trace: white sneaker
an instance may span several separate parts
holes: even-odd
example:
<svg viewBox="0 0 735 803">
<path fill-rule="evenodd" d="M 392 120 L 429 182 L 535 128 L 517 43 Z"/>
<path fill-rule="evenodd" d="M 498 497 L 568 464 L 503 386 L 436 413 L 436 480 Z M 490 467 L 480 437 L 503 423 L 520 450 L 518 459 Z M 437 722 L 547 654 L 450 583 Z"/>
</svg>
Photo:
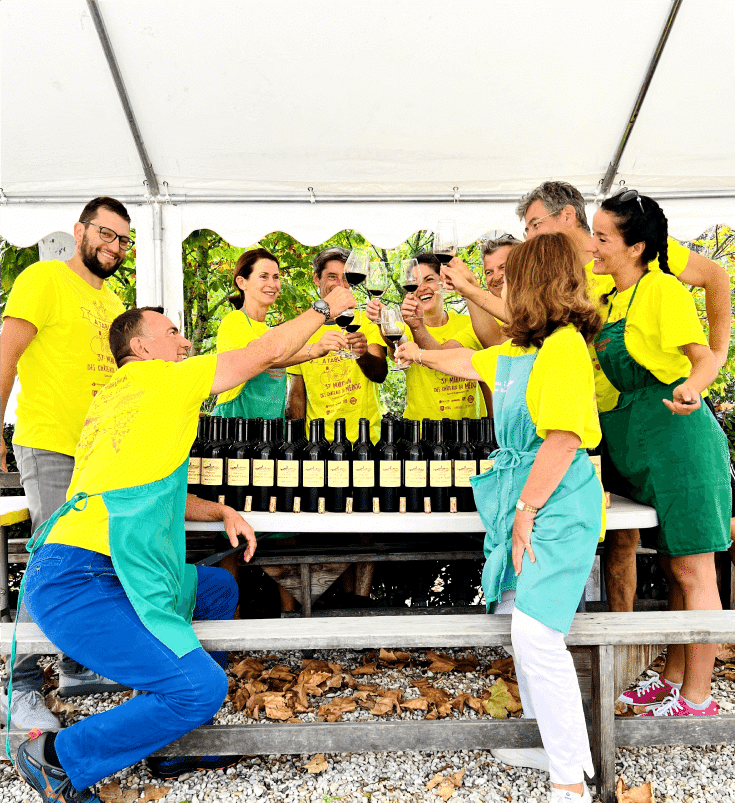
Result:
<svg viewBox="0 0 735 803">
<path fill-rule="evenodd" d="M 95 673 L 91 670 L 82 668 L 82 671 L 71 674 L 67 674 L 60 670 L 59 674 L 58 697 L 64 697 L 111 692 L 129 691 L 129 687 L 124 686 Z"/>
<path fill-rule="evenodd" d="M 43 731 L 61 729 L 61 723 L 57 718 L 48 708 L 40 691 L 36 690 L 23 691 L 13 690 L 11 713 L 11 727 L 27 731 L 33 728 L 38 728 Z M 3 689 L 0 695 L 0 719 L 4 725 L 7 718 L 7 689 Z"/>
<path fill-rule="evenodd" d="M 592 798 L 589 789 L 585 783 L 584 788 L 584 792 L 582 795 L 566 790 L 557 789 L 552 787 L 551 796 L 548 803 L 592 803 Z"/>
<path fill-rule="evenodd" d="M 493 749 L 490 751 L 492 756 L 507 765 L 541 770 L 549 773 L 549 761 L 547 753 L 544 748 L 536 747 L 530 748 L 500 749 Z"/>
</svg>

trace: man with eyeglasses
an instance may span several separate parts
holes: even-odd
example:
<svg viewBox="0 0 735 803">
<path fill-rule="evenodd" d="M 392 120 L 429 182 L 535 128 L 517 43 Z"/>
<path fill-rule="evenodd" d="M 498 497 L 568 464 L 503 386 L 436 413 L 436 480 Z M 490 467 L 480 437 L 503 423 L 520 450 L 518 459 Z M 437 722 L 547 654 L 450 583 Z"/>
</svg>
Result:
<svg viewBox="0 0 735 803">
<path fill-rule="evenodd" d="M 0 343 L 0 383 L 2 420 L 17 370 L 21 386 L 13 444 L 14 451 L 34 530 L 64 503 L 74 467 L 74 454 L 91 400 L 108 382 L 116 368 L 108 340 L 109 324 L 125 310 L 122 303 L 104 281 L 115 273 L 133 244 L 130 234 L 130 218 L 123 204 L 110 197 L 97 197 L 86 205 L 74 226 L 75 252 L 67 262 L 56 260 L 38 262 L 25 269 L 15 282 L 6 305 Z M 59 720 L 47 708 L 41 692 L 43 673 L 38 664 L 39 655 L 17 656 L 13 669 L 12 726 L 26 730 L 36 727 L 44 730 L 61 728 Z M 59 691 L 61 695 L 84 694 L 118 690 L 122 688 L 63 656 L 59 672 Z M 0 715 L 5 722 L 7 711 L 7 690 L 0 693 Z M 0 467 L 7 472 L 6 444 L 0 440 Z M 29 621 L 24 605 L 18 613 L 18 621 Z"/>
</svg>

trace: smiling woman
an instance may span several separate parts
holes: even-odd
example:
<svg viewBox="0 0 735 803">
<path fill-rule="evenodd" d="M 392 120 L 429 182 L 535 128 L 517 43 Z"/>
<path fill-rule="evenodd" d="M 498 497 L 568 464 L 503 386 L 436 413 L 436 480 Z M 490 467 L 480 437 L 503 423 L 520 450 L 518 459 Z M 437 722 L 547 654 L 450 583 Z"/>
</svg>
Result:
<svg viewBox="0 0 735 803">
<path fill-rule="evenodd" d="M 265 322 L 266 314 L 280 294 L 281 288 L 278 258 L 262 247 L 244 252 L 236 263 L 233 281 L 236 292 L 230 299 L 235 309 L 222 320 L 217 337 L 217 352 L 221 353 L 244 347 L 269 331 Z M 283 418 L 285 411 L 286 387 L 286 368 L 274 368 L 251 379 L 247 382 L 218 396 L 214 414 L 225 417 L 260 418 Z"/>
</svg>

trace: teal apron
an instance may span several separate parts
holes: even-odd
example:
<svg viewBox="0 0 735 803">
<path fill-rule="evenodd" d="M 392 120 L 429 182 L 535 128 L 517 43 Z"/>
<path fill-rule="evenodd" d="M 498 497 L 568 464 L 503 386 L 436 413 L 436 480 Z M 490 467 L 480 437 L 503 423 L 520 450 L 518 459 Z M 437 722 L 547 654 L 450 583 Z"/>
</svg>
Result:
<svg viewBox="0 0 735 803">
<path fill-rule="evenodd" d="M 145 627 L 180 658 L 201 646 L 190 625 L 196 601 L 197 579 L 196 567 L 185 563 L 186 551 L 185 519 L 188 459 L 165 479 L 143 485 L 94 494 L 78 493 L 62 505 L 34 534 L 26 547 L 31 554 L 41 547 L 58 520 L 71 511 L 83 511 L 90 496 L 100 495 L 108 512 L 110 556 L 116 573 L 132 605 Z"/>
<path fill-rule="evenodd" d="M 536 559 L 535 563 L 524 553 L 521 575 L 516 579 L 512 563 L 512 531 L 516 505 L 543 440 L 537 434 L 526 403 L 526 393 L 529 377 L 538 352 L 517 357 L 499 356 L 493 394 L 493 406 L 497 438 L 500 448 L 493 453 L 494 465 L 490 470 L 470 479 L 479 513 L 486 530 L 484 549 L 486 561 L 483 571 L 482 584 L 489 612 L 505 590 L 516 590 L 516 608 L 558 632 L 567 633 L 583 593 L 593 562 L 602 527 L 602 489 L 586 451 L 579 449 L 558 487 L 535 517 L 531 541 Z"/>
<path fill-rule="evenodd" d="M 277 418 L 284 419 L 287 381 L 286 370 L 279 368 L 272 368 L 261 373 L 246 382 L 237 397 L 226 402 L 216 405 L 213 411 L 213 415 L 231 418 L 235 417 L 272 419 Z M 252 328 L 252 323 L 243 308 L 244 312 Z"/>
<path fill-rule="evenodd" d="M 620 394 L 616 408 L 599 414 L 608 456 L 635 501 L 655 507 L 660 529 L 658 551 L 672 557 L 726 550 L 730 546 L 729 523 L 732 502 L 729 484 L 729 461 L 726 436 L 705 404 L 687 416 L 675 415 L 663 404 L 663 398 L 673 399 L 673 391 L 685 378 L 666 385 L 632 358 L 625 344 L 626 320 L 640 284 L 648 272 L 637 281 L 624 317 L 618 321 L 605 324 L 595 340 L 595 347 L 601 367 L 607 378 Z"/>
</svg>

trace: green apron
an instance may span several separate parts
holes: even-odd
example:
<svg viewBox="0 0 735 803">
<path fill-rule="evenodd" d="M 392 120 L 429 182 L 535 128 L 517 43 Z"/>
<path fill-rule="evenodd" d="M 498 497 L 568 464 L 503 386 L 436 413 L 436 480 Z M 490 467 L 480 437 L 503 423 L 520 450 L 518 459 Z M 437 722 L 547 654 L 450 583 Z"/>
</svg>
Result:
<svg viewBox="0 0 735 803">
<path fill-rule="evenodd" d="M 285 407 L 287 380 L 286 369 L 273 368 L 265 371 L 252 378 L 245 383 L 237 397 L 226 402 L 216 405 L 213 411 L 213 415 L 231 418 L 235 417 L 250 418 L 285 418 Z M 244 312 L 252 328 L 252 323 L 243 308 Z"/>
<path fill-rule="evenodd" d="M 600 412 L 600 420 L 609 459 L 636 501 L 653 506 L 657 513 L 660 529 L 658 551 L 672 557 L 726 550 L 730 546 L 729 527 L 731 504 L 727 439 L 710 411 L 703 405 L 688 416 L 674 415 L 662 402 L 663 398 L 672 399 L 673 391 L 686 377 L 666 385 L 632 358 L 625 344 L 626 320 L 641 281 L 649 274 L 645 272 L 636 284 L 624 317 L 618 321 L 605 324 L 595 340 L 595 348 L 603 372 L 620 394 L 616 407 L 609 412 Z"/>
<path fill-rule="evenodd" d="M 186 552 L 185 517 L 188 465 L 188 459 L 165 479 L 143 485 L 94 494 L 78 493 L 66 502 L 36 531 L 26 547 L 32 553 L 41 547 L 58 520 L 71 511 L 81 512 L 86 506 L 86 499 L 100 494 L 108 512 L 110 556 L 116 573 L 134 609 L 145 627 L 180 658 L 201 646 L 190 624 L 196 601 L 197 581 L 196 567 L 185 563 Z"/>
<path fill-rule="evenodd" d="M 516 608 L 558 632 L 567 633 L 583 593 L 593 562 L 602 527 L 603 505 L 602 489 L 586 451 L 580 448 L 557 488 L 535 517 L 532 540 L 536 563 L 524 554 L 521 575 L 516 579 L 512 563 L 512 531 L 516 505 L 543 440 L 537 434 L 526 403 L 526 393 L 529 377 L 538 352 L 517 357 L 499 356 L 493 393 L 493 406 L 497 438 L 500 448 L 493 453 L 494 464 L 491 469 L 471 479 L 478 511 L 486 530 L 484 549 L 486 561 L 483 571 L 482 584 L 488 612 L 506 590 L 516 589 Z"/>
</svg>

